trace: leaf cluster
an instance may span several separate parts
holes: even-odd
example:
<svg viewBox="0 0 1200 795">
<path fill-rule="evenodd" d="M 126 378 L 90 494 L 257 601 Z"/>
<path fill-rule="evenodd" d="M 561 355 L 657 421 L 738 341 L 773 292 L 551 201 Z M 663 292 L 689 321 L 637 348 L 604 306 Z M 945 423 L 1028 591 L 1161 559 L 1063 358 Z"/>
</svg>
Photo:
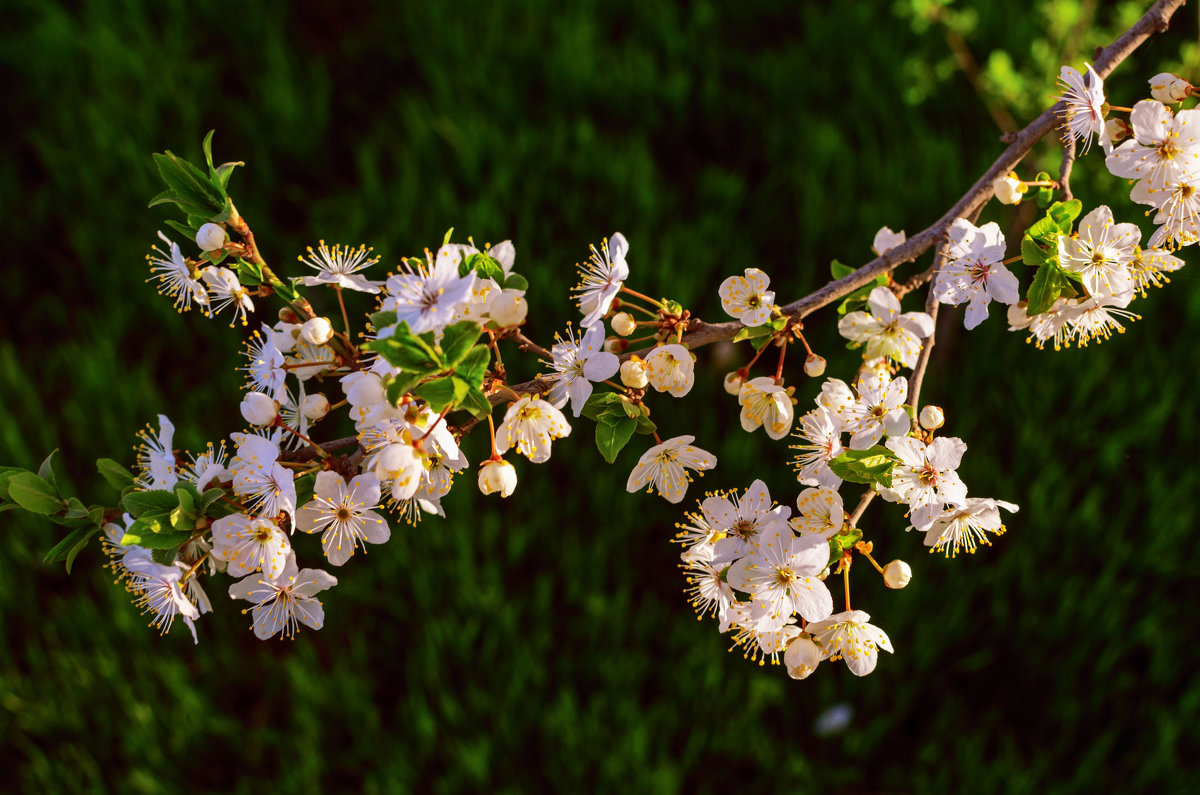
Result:
<svg viewBox="0 0 1200 795">
<path fill-rule="evenodd" d="M 1074 298 L 1078 293 L 1071 281 L 1078 280 L 1077 275 L 1063 270 L 1060 266 L 1058 258 L 1058 240 L 1061 235 L 1071 235 L 1074 224 L 1082 209 L 1082 204 L 1078 199 L 1067 202 L 1056 202 L 1049 206 L 1045 215 L 1026 230 L 1021 243 L 1022 262 L 1038 269 L 1027 295 L 1028 304 L 1027 315 L 1032 316 L 1048 311 L 1060 297 Z"/>
<path fill-rule="evenodd" d="M 583 407 L 582 415 L 597 422 L 595 437 L 597 448 L 608 464 L 614 463 L 619 452 L 630 440 L 635 433 L 652 434 L 656 431 L 656 426 L 649 418 L 649 408 L 641 403 L 635 403 L 626 396 L 613 392 L 592 393 Z"/>
<path fill-rule="evenodd" d="M 388 383 L 388 398 L 395 405 L 406 393 L 421 398 L 436 412 L 463 410 L 478 418 L 487 417 L 493 408 L 481 388 L 490 362 L 491 353 L 486 343 L 477 343 L 483 328 L 471 321 L 461 321 L 446 327 L 439 343 L 432 332 L 413 334 L 406 321 L 398 323 L 391 337 L 372 341 L 366 345 L 402 371 Z M 372 325 L 379 328 L 395 324 L 395 312 L 380 312 L 371 316 Z"/>
</svg>

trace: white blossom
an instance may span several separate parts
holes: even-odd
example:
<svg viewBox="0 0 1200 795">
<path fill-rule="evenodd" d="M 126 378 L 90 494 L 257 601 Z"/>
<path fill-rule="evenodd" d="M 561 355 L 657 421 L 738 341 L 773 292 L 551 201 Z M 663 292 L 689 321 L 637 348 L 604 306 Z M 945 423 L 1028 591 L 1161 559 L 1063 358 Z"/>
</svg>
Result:
<svg viewBox="0 0 1200 795">
<path fill-rule="evenodd" d="M 297 511 L 296 528 L 305 533 L 321 533 L 321 543 L 326 556 L 332 566 L 341 566 L 355 554 L 360 542 L 365 550 L 367 543 L 382 544 L 390 538 L 390 529 L 386 520 L 372 509 L 378 506 L 381 496 L 380 482 L 372 472 L 354 477 L 348 485 L 343 477 L 332 471 L 323 471 L 317 474 L 314 490 L 314 498 Z"/>
<path fill-rule="evenodd" d="M 841 441 L 842 423 L 840 415 L 823 406 L 802 415 L 793 436 L 802 443 L 789 446 L 798 452 L 793 459 L 792 465 L 796 472 L 797 480 L 802 484 L 832 489 L 839 488 L 843 480 L 830 469 L 829 462 L 844 452 Z"/>
<path fill-rule="evenodd" d="M 1129 262 L 1128 266 L 1134 281 L 1134 290 L 1144 296 L 1151 286 L 1158 287 L 1170 281 L 1164 274 L 1177 271 L 1185 265 L 1184 261 L 1165 250 L 1156 248 L 1144 249 L 1138 248 L 1133 259 Z"/>
<path fill-rule="evenodd" d="M 1159 73 L 1148 81 L 1151 88 L 1151 94 L 1154 99 L 1164 103 L 1174 103 L 1182 101 L 1194 93 L 1194 88 L 1187 80 L 1173 73 Z"/>
<path fill-rule="evenodd" d="M 629 245 L 625 237 L 619 231 L 609 239 L 602 241 L 599 252 L 593 245 L 589 262 L 575 266 L 579 269 L 580 281 L 572 290 L 584 316 L 580 326 L 587 329 L 598 323 L 609 310 L 614 299 L 629 275 L 629 268 L 626 261 Z"/>
<path fill-rule="evenodd" d="M 234 494 L 244 498 L 250 509 L 257 509 L 263 517 L 273 517 L 282 512 L 293 516 L 296 508 L 296 492 L 293 473 L 278 462 L 279 448 L 277 444 L 263 437 L 252 434 L 235 433 L 231 435 L 238 447 L 230 465 Z"/>
<path fill-rule="evenodd" d="M 487 460 L 480 467 L 477 480 L 480 492 L 486 495 L 498 492 L 502 498 L 506 498 L 512 494 L 517 484 L 517 476 L 516 471 L 512 464 L 502 459 L 497 460 Z"/>
<path fill-rule="evenodd" d="M 828 488 L 808 488 L 801 492 L 796 501 L 798 514 L 790 520 L 791 527 L 799 534 L 815 534 L 827 540 L 842 529 L 845 519 L 845 514 L 843 501 L 838 491 Z"/>
<path fill-rule="evenodd" d="M 992 185 L 993 193 L 999 202 L 1006 205 L 1018 205 L 1029 188 L 1019 178 L 1014 171 L 1009 173 L 997 178 Z"/>
<path fill-rule="evenodd" d="M 871 249 L 878 256 L 882 256 L 888 251 L 906 242 L 906 235 L 904 231 L 895 232 L 885 225 L 879 229 L 874 237 Z"/>
<path fill-rule="evenodd" d="M 380 257 L 370 255 L 372 250 L 364 245 L 354 249 L 348 246 L 335 245 L 331 250 L 322 239 L 316 251 L 311 246 L 307 247 L 308 257 L 298 257 L 299 261 L 317 271 L 317 275 L 301 277 L 300 282 L 306 286 L 315 286 L 323 284 L 335 285 L 347 289 L 370 293 L 379 293 L 379 283 L 369 281 L 358 272 L 378 262 Z"/>
<path fill-rule="evenodd" d="M 200 250 L 206 252 L 214 252 L 222 250 L 227 238 L 225 230 L 219 225 L 214 223 L 204 223 L 197 231 L 195 237 L 195 241 Z"/>
<path fill-rule="evenodd" d="M 899 300 L 888 286 L 878 286 L 872 290 L 867 301 L 871 312 L 860 311 L 849 312 L 839 321 L 838 328 L 840 334 L 851 341 L 865 344 L 864 356 L 868 358 L 883 356 L 907 367 L 914 367 L 922 346 L 921 340 L 930 336 L 934 329 L 932 318 L 924 312 L 901 313 Z"/>
<path fill-rule="evenodd" d="M 261 332 L 255 331 L 247 342 L 243 353 L 248 363 L 240 369 L 246 373 L 246 388 L 266 394 L 278 401 L 282 400 L 286 393 L 286 379 L 287 373 L 285 356 L 277 344 L 282 335 L 263 323 Z"/>
<path fill-rule="evenodd" d="M 250 392 L 244 397 L 239 409 L 244 419 L 252 425 L 261 426 L 273 425 L 278 415 L 278 405 L 274 399 L 260 392 Z"/>
<path fill-rule="evenodd" d="M 136 435 L 141 441 L 137 448 L 137 465 L 139 472 L 136 483 L 140 488 L 148 490 L 172 490 L 178 479 L 175 456 L 172 448 L 174 431 L 173 423 L 164 415 L 158 415 L 159 430 L 156 434 L 150 425 Z"/>
<path fill-rule="evenodd" d="M 275 578 L 281 574 L 292 550 L 288 537 L 272 518 L 252 518 L 243 514 L 237 513 L 216 520 L 212 526 L 213 556 L 228 563 L 228 572 L 233 576 L 243 576 L 261 569 L 268 578 Z"/>
<path fill-rule="evenodd" d="M 853 450 L 865 450 L 876 444 L 885 434 L 890 437 L 905 436 L 912 426 L 908 413 L 902 407 L 907 397 L 908 385 L 906 377 L 899 377 L 893 380 L 884 375 L 878 376 L 865 374 L 856 381 L 857 401 L 839 411 L 844 430 L 852 434 L 849 447 Z"/>
<path fill-rule="evenodd" d="M 809 621 L 820 621 L 830 616 L 833 608 L 832 597 L 824 582 L 818 577 L 828 564 L 830 552 L 829 544 L 821 537 L 810 535 L 795 536 L 786 525 L 778 525 L 762 537 L 751 553 L 733 564 L 727 574 L 728 582 L 734 588 L 752 596 L 751 621 L 779 626 L 796 612 Z"/>
<path fill-rule="evenodd" d="M 683 397 L 690 391 L 694 383 L 694 360 L 689 350 L 680 344 L 670 344 L 657 346 L 647 356 L 645 360 L 647 376 L 651 386 L 658 392 L 666 391 L 676 397 Z"/>
<path fill-rule="evenodd" d="M 794 416 L 791 395 L 771 377 L 757 377 L 746 382 L 742 385 L 739 395 L 739 403 L 742 407 L 740 421 L 743 429 L 750 433 L 762 426 L 770 439 L 778 440 L 787 435 L 791 428 Z"/>
<path fill-rule="evenodd" d="M 501 424 L 496 431 L 496 451 L 502 454 L 511 448 L 534 463 L 543 463 L 550 458 L 552 440 L 568 436 L 572 429 L 563 414 L 549 402 L 530 395 L 526 395 L 510 405 Z"/>
<path fill-rule="evenodd" d="M 784 656 L 784 664 L 790 677 L 794 679 L 805 679 L 813 673 L 821 660 L 821 649 L 813 641 L 810 635 L 804 634 L 792 640 L 785 651 Z"/>
<path fill-rule="evenodd" d="M 603 350 L 605 334 L 603 325 L 592 325 L 577 340 L 572 328 L 568 327 L 566 340 L 556 334 L 552 352 L 554 374 L 546 379 L 554 382 L 549 394 L 549 401 L 557 407 L 563 407 L 569 399 L 574 416 L 578 418 L 593 390 L 592 382 L 600 382 L 610 378 L 617 373 L 621 365 L 619 358 L 614 354 Z"/>
<path fill-rule="evenodd" d="M 725 535 L 714 543 L 714 564 L 726 564 L 749 554 L 760 544 L 760 539 L 785 527 L 791 510 L 785 506 L 775 506 L 765 483 L 756 479 L 740 496 L 736 492 L 710 495 L 701 504 L 703 518 L 712 531 Z"/>
<path fill-rule="evenodd" d="M 193 302 L 203 307 L 209 303 L 209 296 L 205 286 L 189 266 L 182 254 L 178 245 L 169 239 L 161 231 L 157 234 L 169 246 L 169 253 L 165 253 L 156 246 L 152 248 L 157 256 L 147 255 L 152 275 L 148 281 L 159 281 L 157 289 L 159 294 L 172 298 L 176 309 L 181 312 L 190 310 Z"/>
<path fill-rule="evenodd" d="M 233 306 L 233 320 L 231 320 L 230 327 L 234 326 L 239 317 L 243 325 L 247 325 L 247 314 L 254 311 L 254 306 L 249 297 L 249 291 L 243 287 L 234 272 L 221 266 L 209 266 L 201 269 L 200 274 L 210 291 L 209 310 L 210 316 L 215 316 L 229 306 Z"/>
<path fill-rule="evenodd" d="M 396 312 L 398 322 L 406 322 L 411 331 L 416 334 L 443 329 L 453 321 L 461 306 L 470 299 L 476 279 L 474 271 L 459 277 L 458 262 L 444 245 L 430 265 L 418 260 L 406 260 L 404 270 L 399 274 L 389 277 L 387 281 L 388 297 L 380 307 Z"/>
<path fill-rule="evenodd" d="M 872 672 L 877 664 L 877 649 L 893 652 L 889 638 L 882 630 L 869 623 L 870 617 L 867 613 L 857 610 L 851 610 L 833 615 L 824 620 L 808 624 L 807 630 L 821 647 L 823 659 L 835 660 L 840 658 L 845 660 L 852 673 L 862 677 Z"/>
<path fill-rule="evenodd" d="M 898 559 L 890 562 L 883 568 L 882 575 L 886 585 L 890 589 L 904 589 L 911 580 L 912 572 L 911 567 L 904 561 Z"/>
<path fill-rule="evenodd" d="M 973 554 L 980 544 L 991 545 L 988 533 L 999 535 L 1006 532 L 998 509 L 1003 508 L 1012 513 L 1020 509 L 1014 504 L 998 500 L 983 498 L 968 498 L 963 505 L 948 509 L 935 519 L 926 532 L 924 546 L 932 547 L 934 552 L 941 551 L 948 557 L 955 557 L 961 548 Z"/>
<path fill-rule="evenodd" d="M 643 454 L 629 476 L 626 486 L 628 492 L 633 493 L 649 484 L 649 491 L 657 491 L 663 498 L 672 503 L 679 503 L 684 497 L 692 477 L 688 469 L 699 471 L 713 468 L 717 462 L 716 456 L 690 444 L 694 441 L 694 436 L 682 435 L 652 447 Z"/>
<path fill-rule="evenodd" d="M 1190 175 L 1177 180 L 1169 180 L 1161 188 L 1150 185 L 1149 179 L 1137 182 L 1129 195 L 1133 201 L 1151 206 L 1158 210 L 1151 222 L 1159 226 L 1148 241 L 1150 248 L 1168 247 L 1172 248 L 1189 245 L 1200 239 L 1200 192 L 1197 188 L 1198 181 Z"/>
<path fill-rule="evenodd" d="M 1062 235 L 1058 237 L 1059 265 L 1066 271 L 1080 274 L 1084 285 L 1092 296 L 1119 296 L 1132 291 L 1134 282 L 1127 265 L 1133 258 L 1142 232 L 1132 223 L 1115 224 L 1111 210 L 1106 206 L 1099 206 L 1090 212 L 1080 221 L 1078 232 L 1070 236 Z"/>
<path fill-rule="evenodd" d="M 961 439 L 950 437 L 938 437 L 928 444 L 920 440 L 907 436 L 890 438 L 885 445 L 901 459 L 892 469 L 892 491 L 910 506 L 913 525 L 918 529 L 924 530 L 942 510 L 945 505 L 962 506 L 966 498 L 967 488 L 956 472 L 967 446 Z"/>
<path fill-rule="evenodd" d="M 1197 176 L 1200 165 L 1200 109 L 1184 110 L 1175 115 L 1161 102 L 1143 99 L 1135 105 L 1130 115 L 1133 138 L 1115 149 L 1106 159 L 1106 165 L 1113 175 L 1134 180 L 1146 180 L 1149 187 L 1162 188 L 1169 182 L 1190 181 Z"/>
<path fill-rule="evenodd" d="M 153 560 L 149 550 L 132 547 L 123 555 L 122 564 L 129 575 L 127 586 L 136 596 L 134 604 L 145 612 L 154 614 L 150 625 L 157 627 L 162 635 L 168 632 L 176 616 L 182 616 L 192 634 L 194 642 L 198 643 L 194 621 L 201 613 L 184 593 L 180 584 L 181 570 L 174 566 L 161 565 Z"/>
<path fill-rule="evenodd" d="M 978 228 L 964 218 L 956 218 L 950 227 L 947 261 L 938 272 L 933 291 L 939 302 L 954 305 L 969 302 L 965 315 L 965 328 L 970 329 L 977 327 L 988 315 L 988 306 L 993 299 L 1009 306 L 1019 301 L 1019 281 L 1003 264 L 1006 246 L 1003 234 L 995 221 Z"/>
<path fill-rule="evenodd" d="M 1082 142 L 1082 151 L 1086 152 L 1090 147 L 1093 135 L 1097 137 L 1103 150 L 1108 154 L 1112 149 L 1104 122 L 1104 104 L 1103 81 L 1088 63 L 1086 67 L 1087 77 L 1072 67 L 1062 66 L 1059 82 L 1064 92 L 1056 99 L 1065 103 L 1065 107 L 1060 113 L 1069 135 Z"/>
<path fill-rule="evenodd" d="M 231 585 L 229 589 L 230 598 L 251 601 L 252 627 L 257 638 L 265 640 L 277 634 L 292 639 L 301 623 L 313 629 L 319 629 L 323 626 L 324 614 L 322 604 L 314 595 L 337 584 L 337 579 L 326 572 L 307 568 L 298 571 L 294 555 L 289 555 L 285 566 L 276 577 L 253 574 Z"/>
<path fill-rule="evenodd" d="M 718 290 L 723 310 L 749 328 L 760 326 L 769 321 L 774 305 L 774 292 L 767 290 L 770 280 L 766 273 L 756 268 L 749 268 L 744 270 L 744 276 L 730 276 L 723 281 Z"/>
</svg>

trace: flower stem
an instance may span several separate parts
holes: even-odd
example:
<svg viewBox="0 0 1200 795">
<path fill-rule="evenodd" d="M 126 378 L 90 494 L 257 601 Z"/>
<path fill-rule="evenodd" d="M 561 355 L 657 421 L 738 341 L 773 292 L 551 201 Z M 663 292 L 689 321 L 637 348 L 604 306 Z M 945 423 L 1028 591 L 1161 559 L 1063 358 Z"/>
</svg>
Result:
<svg viewBox="0 0 1200 795">
<path fill-rule="evenodd" d="M 321 458 L 330 458 L 331 454 L 325 450 L 318 444 L 305 435 L 280 421 L 277 421 L 277 426 L 291 433 L 306 443 L 314 449 Z"/>
<path fill-rule="evenodd" d="M 782 380 L 782 372 L 785 358 L 787 343 L 787 339 L 785 338 L 780 346 L 780 353 L 775 376 L 775 381 L 778 385 Z"/>
<path fill-rule="evenodd" d="M 842 570 L 843 572 L 845 604 L 845 609 L 848 613 L 851 609 L 849 577 L 850 565 L 850 558 L 844 558 L 842 562 L 843 566 Z"/>
<path fill-rule="evenodd" d="M 663 304 L 659 301 L 622 285 L 621 291 L 661 308 L 665 308 Z"/>
</svg>

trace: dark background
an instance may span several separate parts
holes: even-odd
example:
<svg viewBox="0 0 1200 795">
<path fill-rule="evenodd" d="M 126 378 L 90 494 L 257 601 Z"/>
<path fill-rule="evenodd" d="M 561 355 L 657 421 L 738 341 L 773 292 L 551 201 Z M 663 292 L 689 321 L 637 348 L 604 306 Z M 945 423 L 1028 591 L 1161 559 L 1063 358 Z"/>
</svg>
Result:
<svg viewBox="0 0 1200 795">
<path fill-rule="evenodd" d="M 893 506 L 873 504 L 862 524 L 882 560 L 906 558 L 915 572 L 907 590 L 888 593 L 866 567 L 855 568 L 855 598 L 897 647 L 865 680 L 832 663 L 804 683 L 746 661 L 685 605 L 672 535 L 682 513 L 658 498 L 623 493 L 642 439 L 606 467 L 581 420 L 544 467 L 516 461 L 521 481 L 511 499 L 481 498 L 469 472 L 445 502 L 448 518 L 395 529 L 391 542 L 337 571 L 324 630 L 262 644 L 214 579 L 215 614 L 200 621 L 198 648 L 182 626 L 159 638 L 110 578 L 98 547 L 82 553 L 71 576 L 40 559 L 63 531 L 12 511 L 3 516 L 0 547 L 0 786 L 19 791 L 580 791 L 1007 792 L 1184 791 L 1192 779 L 1200 704 L 1195 623 L 1196 355 L 1200 301 L 1193 264 L 1133 308 L 1146 316 L 1125 334 L 1087 350 L 1039 351 L 1006 328 L 1001 311 L 969 335 L 948 310 L 924 393 L 971 448 L 960 471 L 974 493 L 1020 503 L 997 545 L 952 561 L 928 555 Z M 859 3 L 554 3 L 537 0 L 424 4 L 5 2 L 0 59 L 9 123 L 1 128 L 0 460 L 29 468 L 60 446 L 85 497 L 109 498 L 91 463 L 104 455 L 131 463 L 135 431 L 163 411 L 179 426 L 175 445 L 195 449 L 238 429 L 240 329 L 175 311 L 146 284 L 145 256 L 168 212 L 144 207 L 159 188 L 149 154 L 168 148 L 196 159 L 203 134 L 214 127 L 217 160 L 246 160 L 230 188 L 269 262 L 286 273 L 317 239 L 373 245 L 388 267 L 454 233 L 516 244 L 517 270 L 531 278 L 529 334 L 544 342 L 578 314 L 566 299 L 587 244 L 620 229 L 631 241 L 632 288 L 677 299 L 705 318 L 722 319 L 715 286 L 748 266 L 766 269 L 782 303 L 823 284 L 832 258 L 861 265 L 881 224 L 915 233 L 938 217 L 1001 151 L 1000 130 L 1028 122 L 1051 101 L 1060 64 L 1080 65 L 1150 4 L 1054 1 L 945 5 L 935 0 Z M 683 402 L 653 401 L 664 437 L 690 433 L 721 462 L 693 491 L 766 481 L 782 503 L 796 496 L 786 445 L 743 433 L 720 380 L 749 350 L 702 349 L 696 388 Z M 1200 78 L 1194 7 L 1107 82 L 1113 104 L 1133 105 L 1159 70 Z M 1145 220 L 1095 153 L 1077 164 L 1073 186 L 1087 209 L 1107 202 L 1121 220 Z M 853 371 L 830 308 L 809 319 L 809 337 L 841 378 Z M 1037 210 L 991 204 L 982 216 L 1018 233 Z M 846 731 L 820 735 L 814 720 L 834 704 L 854 710 Z M 1059 162 L 1052 140 L 1021 167 L 1025 177 Z M 533 375 L 536 363 L 511 351 L 505 359 L 518 377 Z M 803 408 L 817 391 L 789 364 Z M 318 557 L 317 539 L 300 539 L 302 556 Z M 477 462 L 486 443 L 472 437 L 466 451 Z"/>
</svg>

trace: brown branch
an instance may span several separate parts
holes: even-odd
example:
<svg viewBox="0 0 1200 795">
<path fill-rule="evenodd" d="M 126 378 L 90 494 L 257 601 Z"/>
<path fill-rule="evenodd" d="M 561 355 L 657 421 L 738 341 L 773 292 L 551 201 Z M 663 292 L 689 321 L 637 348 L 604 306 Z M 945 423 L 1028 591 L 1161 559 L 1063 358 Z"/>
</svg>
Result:
<svg viewBox="0 0 1200 795">
<path fill-rule="evenodd" d="M 1063 147 L 1063 155 L 1059 171 L 1060 175 L 1058 182 L 1063 194 L 1062 201 L 1070 201 L 1074 198 L 1070 186 L 1070 177 L 1073 165 L 1076 155 L 1076 143 L 1073 136 L 1068 135 L 1064 140 Z"/>
<path fill-rule="evenodd" d="M 1059 102 L 1046 110 L 1018 133 L 1003 136 L 1012 142 L 992 165 L 950 209 L 932 225 L 848 275 L 832 282 L 805 297 L 781 307 L 782 314 L 802 318 L 864 286 L 881 274 L 889 272 L 901 264 L 915 259 L 941 240 L 955 218 L 965 217 L 981 209 L 992 196 L 992 185 L 996 179 L 1015 169 L 1038 141 L 1057 126 L 1066 103 Z M 1183 5 L 1184 0 L 1158 0 L 1137 22 L 1110 45 L 1099 52 L 1093 63 L 1094 69 L 1103 79 L 1154 33 L 1165 31 L 1173 14 Z M 694 318 L 683 341 L 692 349 L 732 338 L 744 327 L 735 321 L 711 324 Z M 646 350 L 624 353 L 623 360 L 635 354 L 644 355 Z"/>
</svg>

